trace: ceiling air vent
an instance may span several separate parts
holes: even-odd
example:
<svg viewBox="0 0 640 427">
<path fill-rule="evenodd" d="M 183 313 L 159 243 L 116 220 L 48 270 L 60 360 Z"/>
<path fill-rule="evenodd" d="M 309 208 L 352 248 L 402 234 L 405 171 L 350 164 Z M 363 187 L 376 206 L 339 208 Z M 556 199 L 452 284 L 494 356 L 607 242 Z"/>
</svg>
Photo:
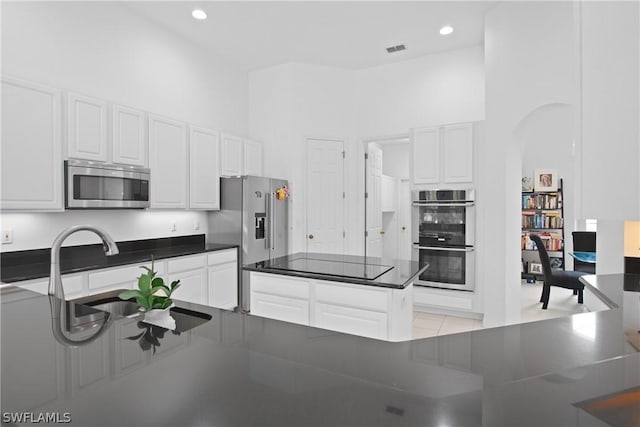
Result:
<svg viewBox="0 0 640 427">
<path fill-rule="evenodd" d="M 392 53 L 400 51 L 407 49 L 406 48 L 404 44 L 401 44 L 399 45 L 388 47 L 386 49 L 388 53 Z"/>
</svg>

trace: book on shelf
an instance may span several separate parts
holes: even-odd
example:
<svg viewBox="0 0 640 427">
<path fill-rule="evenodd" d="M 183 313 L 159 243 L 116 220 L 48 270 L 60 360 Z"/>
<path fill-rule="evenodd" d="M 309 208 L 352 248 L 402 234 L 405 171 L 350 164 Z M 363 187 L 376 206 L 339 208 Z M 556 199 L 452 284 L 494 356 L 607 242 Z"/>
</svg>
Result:
<svg viewBox="0 0 640 427">
<path fill-rule="evenodd" d="M 559 212 L 550 212 L 538 213 L 534 211 L 522 211 L 522 228 L 531 229 L 543 229 L 547 228 L 554 229 L 559 229 L 563 228 L 563 219 Z"/>
<path fill-rule="evenodd" d="M 563 248 L 563 241 L 562 234 L 558 233 L 548 232 L 540 232 L 537 233 L 540 237 L 547 251 L 561 251 Z M 521 238 L 521 250 L 537 250 L 535 243 L 531 240 L 529 232 L 523 232 Z"/>
<path fill-rule="evenodd" d="M 544 194 L 522 194 L 522 209 L 536 209 L 540 210 L 547 209 L 562 209 L 562 195 L 561 191 L 556 193 Z"/>
</svg>

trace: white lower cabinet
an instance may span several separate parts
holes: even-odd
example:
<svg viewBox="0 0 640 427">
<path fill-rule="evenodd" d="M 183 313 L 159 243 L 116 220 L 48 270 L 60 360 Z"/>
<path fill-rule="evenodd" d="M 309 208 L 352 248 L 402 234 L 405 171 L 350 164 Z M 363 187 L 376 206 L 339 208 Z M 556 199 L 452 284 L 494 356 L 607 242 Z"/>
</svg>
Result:
<svg viewBox="0 0 640 427">
<path fill-rule="evenodd" d="M 281 275 L 250 272 L 250 304 L 251 314 L 296 323 L 372 338 L 397 341 L 410 339 L 412 330 L 412 284 L 403 289 L 397 289 L 291 277 Z"/>
<path fill-rule="evenodd" d="M 348 307 L 336 304 L 316 303 L 314 306 L 314 321 L 311 326 L 369 337 L 381 339 L 387 339 L 387 329 L 388 317 L 385 313 Z"/>
<path fill-rule="evenodd" d="M 117 289 L 132 289 L 137 287 L 137 278 L 146 272 L 139 266 L 144 265 L 150 268 L 151 262 L 121 267 L 117 267 L 108 269 L 103 269 L 88 273 L 88 294 L 91 295 Z M 164 266 L 164 262 L 154 262 L 154 269 L 159 275 L 163 275 L 165 271 Z"/>
<path fill-rule="evenodd" d="M 238 306 L 238 280 L 237 249 L 233 248 L 219 251 L 155 261 L 153 267 L 159 277 L 163 278 L 167 287 L 175 280 L 180 280 L 181 285 L 173 295 L 173 299 L 230 310 Z M 62 275 L 65 297 L 68 300 L 118 289 L 135 289 L 138 285 L 138 277 L 146 272 L 141 266 L 151 268 L 151 261 L 147 262 L 72 274 Z M 46 296 L 48 289 L 49 277 L 39 279 L 3 284 L 21 287 Z"/>
<path fill-rule="evenodd" d="M 205 305 L 208 303 L 207 280 L 207 272 L 205 268 L 206 257 L 203 253 L 202 255 L 190 256 L 172 259 L 167 262 L 167 275 L 164 283 L 168 286 L 174 281 L 180 280 L 180 286 L 172 296 L 173 299 Z"/>
<path fill-rule="evenodd" d="M 208 255 L 208 305 L 219 308 L 231 310 L 238 306 L 238 280 L 237 253 L 236 249 L 231 249 L 222 251 L 214 252 Z"/>
<path fill-rule="evenodd" d="M 253 315 L 305 325 L 309 325 L 309 296 L 311 281 L 306 279 L 269 274 L 256 273 L 252 272 L 250 276 L 250 310 Z"/>
</svg>

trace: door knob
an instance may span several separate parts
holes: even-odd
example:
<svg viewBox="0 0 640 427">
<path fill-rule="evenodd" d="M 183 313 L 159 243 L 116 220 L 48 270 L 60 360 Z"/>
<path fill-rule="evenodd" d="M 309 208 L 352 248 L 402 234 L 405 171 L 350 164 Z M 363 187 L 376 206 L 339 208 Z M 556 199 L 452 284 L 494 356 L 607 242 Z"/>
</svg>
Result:
<svg viewBox="0 0 640 427">
<path fill-rule="evenodd" d="M 309 239 L 313 239 L 314 237 L 314 235 L 313 234 L 309 234 L 308 237 Z"/>
<path fill-rule="evenodd" d="M 382 235 L 386 234 L 385 233 L 382 229 L 379 233 Z"/>
</svg>

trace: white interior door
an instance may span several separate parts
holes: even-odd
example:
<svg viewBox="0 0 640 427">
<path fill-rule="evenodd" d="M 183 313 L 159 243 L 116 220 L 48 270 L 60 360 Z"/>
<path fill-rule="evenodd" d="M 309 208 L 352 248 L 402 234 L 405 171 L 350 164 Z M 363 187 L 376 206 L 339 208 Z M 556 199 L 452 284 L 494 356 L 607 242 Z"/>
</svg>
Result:
<svg viewBox="0 0 640 427">
<path fill-rule="evenodd" d="M 411 260 L 412 256 L 411 221 L 411 208 L 412 210 L 410 183 L 408 179 L 401 179 L 398 189 L 398 242 L 397 259 Z"/>
<path fill-rule="evenodd" d="M 382 151 L 376 144 L 369 144 L 368 150 L 367 167 L 367 211 L 367 256 L 382 257 L 382 206 L 381 202 L 382 194 Z"/>
<path fill-rule="evenodd" d="M 341 254 L 344 250 L 344 145 L 343 141 L 315 139 L 307 139 L 307 230 L 306 239 L 308 252 L 331 253 Z"/>
</svg>

